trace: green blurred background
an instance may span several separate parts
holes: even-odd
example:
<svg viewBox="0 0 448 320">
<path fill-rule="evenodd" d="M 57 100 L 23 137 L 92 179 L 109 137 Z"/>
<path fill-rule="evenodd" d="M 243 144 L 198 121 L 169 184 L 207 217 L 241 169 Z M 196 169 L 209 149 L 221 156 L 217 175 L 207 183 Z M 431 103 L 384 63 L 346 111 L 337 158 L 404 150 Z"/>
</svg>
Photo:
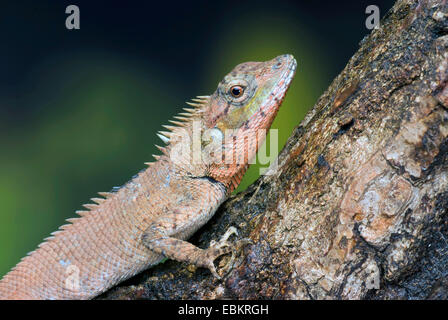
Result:
<svg viewBox="0 0 448 320">
<path fill-rule="evenodd" d="M 298 61 L 298 71 L 273 127 L 279 129 L 279 142 L 281 148 L 292 131 L 357 49 L 359 41 L 370 32 L 365 26 L 365 8 L 371 4 L 379 5 L 382 17 L 392 6 L 393 0 L 351 1 L 254 1 L 146 2 L 82 1 L 2 1 L 0 7 L 0 277 L 68 218 L 99 191 L 107 191 L 126 182 L 144 166 L 143 162 L 152 160 L 151 154 L 160 152 L 153 145 L 159 143 L 155 133 L 193 97 L 212 93 L 223 76 L 238 63 L 270 59 L 280 54 L 292 53 Z M 81 30 L 65 29 L 65 7 L 70 4 L 78 5 L 81 12 Z M 243 190 L 258 177 L 258 167 L 252 166 L 238 190 Z"/>
</svg>

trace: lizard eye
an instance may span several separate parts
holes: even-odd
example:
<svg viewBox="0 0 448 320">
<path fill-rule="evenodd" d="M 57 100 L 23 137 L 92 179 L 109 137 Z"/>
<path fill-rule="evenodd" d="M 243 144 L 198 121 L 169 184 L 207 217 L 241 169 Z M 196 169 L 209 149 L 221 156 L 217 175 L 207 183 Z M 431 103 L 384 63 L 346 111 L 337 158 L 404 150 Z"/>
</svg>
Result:
<svg viewBox="0 0 448 320">
<path fill-rule="evenodd" d="M 253 84 L 254 80 L 248 76 L 245 77 L 251 79 L 252 83 L 242 77 L 237 78 L 228 80 L 223 84 L 222 91 L 220 90 L 226 100 L 230 103 L 237 107 L 243 105 L 253 94 L 255 89 Z"/>
<path fill-rule="evenodd" d="M 242 96 L 244 92 L 244 87 L 237 85 L 230 87 L 230 91 L 231 95 L 235 98 L 238 98 Z"/>
</svg>

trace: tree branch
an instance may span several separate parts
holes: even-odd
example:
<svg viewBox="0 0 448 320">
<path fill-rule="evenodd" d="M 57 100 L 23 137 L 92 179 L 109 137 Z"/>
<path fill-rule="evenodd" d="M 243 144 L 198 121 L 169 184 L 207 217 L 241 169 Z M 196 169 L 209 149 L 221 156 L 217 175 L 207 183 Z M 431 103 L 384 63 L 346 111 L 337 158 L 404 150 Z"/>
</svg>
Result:
<svg viewBox="0 0 448 320">
<path fill-rule="evenodd" d="M 198 299 L 236 298 L 241 299 L 269 298 L 282 299 L 324 299 L 447 298 L 448 292 L 445 278 L 448 273 L 448 155 L 448 7 L 444 0 L 422 1 L 398 0 L 377 29 L 361 41 L 360 48 L 290 137 L 278 160 L 278 170 L 272 170 L 244 192 L 230 198 L 192 241 L 205 248 L 212 239 L 218 239 L 232 224 L 240 230 L 240 237 L 250 237 L 254 242 L 242 250 L 241 258 L 224 281 L 215 280 L 206 269 L 193 270 L 191 266 L 169 261 L 152 269 L 105 294 L 101 298 Z"/>
</svg>

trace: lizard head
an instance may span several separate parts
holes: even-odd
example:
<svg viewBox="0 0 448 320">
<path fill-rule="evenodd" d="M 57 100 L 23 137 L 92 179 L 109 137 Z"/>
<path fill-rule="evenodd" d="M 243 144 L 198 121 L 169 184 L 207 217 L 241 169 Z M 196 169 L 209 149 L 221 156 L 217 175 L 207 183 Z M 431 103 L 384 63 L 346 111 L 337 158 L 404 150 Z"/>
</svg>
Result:
<svg viewBox="0 0 448 320">
<path fill-rule="evenodd" d="M 175 126 L 169 125 L 163 126 L 171 132 L 159 131 L 159 137 L 169 145 L 165 148 L 159 147 L 166 157 L 188 176 L 195 177 L 208 177 L 224 184 L 230 193 L 237 187 L 249 165 L 249 160 L 253 159 L 265 138 L 266 132 L 270 127 L 277 113 L 296 70 L 297 63 L 293 56 L 286 54 L 265 62 L 248 62 L 237 65 L 219 84 L 215 92 L 210 96 L 200 96 L 187 103 L 195 108 L 183 108 L 187 112 L 175 117 L 176 121 L 169 121 Z"/>
<path fill-rule="evenodd" d="M 292 79 L 294 75 L 296 67 L 296 61 L 292 55 L 285 54 L 265 62 L 248 62 L 237 65 L 219 84 L 216 90 L 210 99 L 208 106 L 208 112 L 204 113 L 205 123 L 208 128 L 217 128 L 223 132 L 229 129 L 237 129 L 243 127 L 251 127 L 261 129 L 260 124 L 263 123 L 263 128 L 268 129 L 277 112 Z M 264 119 L 268 121 L 260 121 Z"/>
<path fill-rule="evenodd" d="M 225 184 L 231 192 L 238 185 L 247 169 L 249 160 L 254 157 L 258 149 L 264 141 L 266 130 L 269 129 L 278 111 L 295 73 L 297 63 L 292 55 L 286 54 L 265 62 L 248 62 L 237 65 L 219 84 L 216 90 L 209 100 L 203 114 L 205 127 L 211 132 L 209 141 L 214 140 L 223 150 L 223 161 L 211 165 L 209 169 L 210 177 Z"/>
</svg>

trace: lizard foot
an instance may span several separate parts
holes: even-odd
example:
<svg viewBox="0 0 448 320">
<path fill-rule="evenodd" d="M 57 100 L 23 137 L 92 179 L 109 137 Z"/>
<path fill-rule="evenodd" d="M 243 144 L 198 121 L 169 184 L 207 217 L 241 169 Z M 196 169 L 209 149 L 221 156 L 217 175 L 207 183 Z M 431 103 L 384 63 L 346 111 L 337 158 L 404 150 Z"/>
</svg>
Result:
<svg viewBox="0 0 448 320">
<path fill-rule="evenodd" d="M 206 251 L 206 254 L 208 261 L 206 266 L 216 278 L 221 279 L 223 277 L 219 275 L 213 262 L 219 257 L 226 254 L 231 253 L 230 259 L 222 269 L 222 274 L 225 275 L 232 269 L 235 259 L 235 246 L 227 240 L 233 235 L 239 236 L 236 228 L 232 226 L 225 233 L 218 242 L 214 241 L 211 241 L 210 246 Z"/>
<path fill-rule="evenodd" d="M 233 235 L 239 236 L 236 227 L 230 227 L 218 242 L 211 241 L 210 246 L 206 251 L 206 256 L 207 261 L 205 267 L 207 267 L 216 278 L 220 279 L 231 271 L 235 263 L 235 259 L 238 252 L 242 251 L 242 248 L 249 244 L 253 244 L 252 240 L 248 238 L 241 239 L 236 242 L 236 244 L 232 244 L 227 240 Z M 221 272 L 223 276 L 219 275 L 213 262 L 219 257 L 228 253 L 232 253 L 230 259 L 226 262 L 225 266 L 221 268 Z"/>
<path fill-rule="evenodd" d="M 222 243 L 220 247 L 210 247 L 207 249 L 205 251 L 206 262 L 205 262 L 204 266 L 208 268 L 213 275 L 218 279 L 222 279 L 222 276 L 218 274 L 214 262 L 217 258 L 223 255 L 225 255 L 229 253 L 232 253 L 232 258 L 234 255 L 233 252 L 233 247 L 229 244 L 224 245 Z M 223 274 L 227 274 L 227 270 L 225 270 L 229 264 L 228 265 L 228 262 L 224 270 Z"/>
</svg>

